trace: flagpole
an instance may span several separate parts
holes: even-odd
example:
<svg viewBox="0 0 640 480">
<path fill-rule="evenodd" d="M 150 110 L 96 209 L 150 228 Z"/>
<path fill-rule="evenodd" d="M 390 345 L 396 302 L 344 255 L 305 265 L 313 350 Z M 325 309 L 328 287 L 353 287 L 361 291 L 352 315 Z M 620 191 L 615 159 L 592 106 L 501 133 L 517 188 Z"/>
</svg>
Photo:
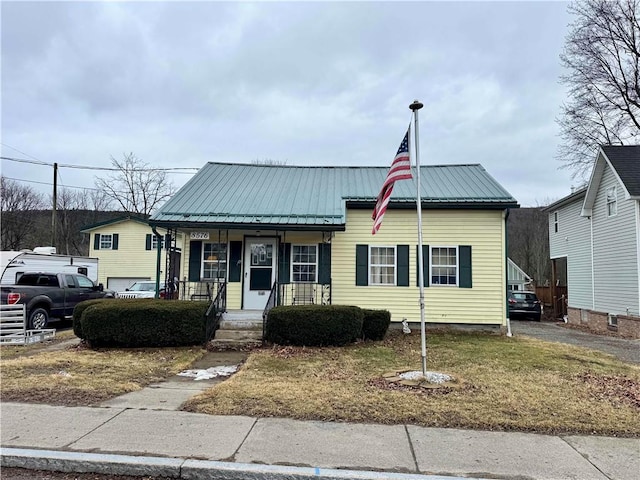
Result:
<svg viewBox="0 0 640 480">
<path fill-rule="evenodd" d="M 418 232 L 418 279 L 420 295 L 419 299 L 420 307 L 421 333 L 421 346 L 422 368 L 423 377 L 426 379 L 427 375 L 426 365 L 427 361 L 426 356 L 426 337 L 425 314 L 424 285 L 424 278 L 423 267 L 424 263 L 423 254 L 422 220 L 420 168 L 419 145 L 418 110 L 423 108 L 423 104 L 416 100 L 408 107 L 413 111 L 414 119 L 415 150 L 416 160 L 417 204 Z"/>
</svg>

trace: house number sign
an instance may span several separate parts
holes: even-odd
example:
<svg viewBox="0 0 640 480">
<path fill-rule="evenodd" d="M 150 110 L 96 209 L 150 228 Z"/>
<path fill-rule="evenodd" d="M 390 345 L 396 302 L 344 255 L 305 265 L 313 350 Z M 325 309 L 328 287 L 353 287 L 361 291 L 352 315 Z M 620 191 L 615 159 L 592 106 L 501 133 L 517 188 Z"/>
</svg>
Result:
<svg viewBox="0 0 640 480">
<path fill-rule="evenodd" d="M 193 240 L 209 240 L 209 232 L 190 232 L 190 239 Z"/>
</svg>

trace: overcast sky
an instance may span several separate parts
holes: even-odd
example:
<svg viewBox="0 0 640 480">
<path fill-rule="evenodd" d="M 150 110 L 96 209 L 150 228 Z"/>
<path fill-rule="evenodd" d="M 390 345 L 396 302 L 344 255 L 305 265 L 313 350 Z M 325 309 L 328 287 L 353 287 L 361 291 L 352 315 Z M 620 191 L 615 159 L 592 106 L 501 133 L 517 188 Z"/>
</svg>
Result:
<svg viewBox="0 0 640 480">
<path fill-rule="evenodd" d="M 566 93 L 558 79 L 562 71 L 559 60 L 570 19 L 564 2 L 317 2 L 220 3 L 216 2 L 83 2 L 71 3 L 1 2 L 2 52 L 2 156 L 88 166 L 110 166 L 110 158 L 129 152 L 157 167 L 202 167 L 207 161 L 248 163 L 267 159 L 293 165 L 389 165 L 410 121 L 409 103 L 418 98 L 425 106 L 420 112 L 421 164 L 481 163 L 523 206 L 541 205 L 569 194 L 574 182 L 556 159 L 559 129 L 555 122 Z M 52 184 L 52 167 L 1 160 L 3 176 Z M 60 168 L 59 185 L 93 187 L 96 171 Z M 191 175 L 170 174 L 177 187 L 185 183 Z M 28 183 L 39 191 L 51 192 L 51 186 Z"/>
</svg>

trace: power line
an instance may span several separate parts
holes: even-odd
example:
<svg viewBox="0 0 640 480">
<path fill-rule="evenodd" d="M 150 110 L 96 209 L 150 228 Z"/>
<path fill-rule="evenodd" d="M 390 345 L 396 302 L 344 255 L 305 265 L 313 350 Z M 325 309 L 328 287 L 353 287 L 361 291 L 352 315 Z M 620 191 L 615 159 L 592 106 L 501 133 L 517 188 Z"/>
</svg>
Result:
<svg viewBox="0 0 640 480">
<path fill-rule="evenodd" d="M 40 184 L 45 185 L 51 186 L 54 184 L 51 182 L 44 182 L 29 180 L 22 179 L 10 177 L 3 177 L 7 179 L 11 180 L 28 183 Z M 73 188 L 85 190 L 92 190 L 99 191 L 100 189 L 89 187 L 85 187 L 69 185 L 62 185 L 63 188 Z"/>
<path fill-rule="evenodd" d="M 126 171 L 139 172 L 150 172 L 163 171 L 184 174 L 193 174 L 193 172 L 200 169 L 196 167 L 173 167 L 171 168 L 158 168 L 136 169 L 130 169 Z M 67 164 L 62 164 L 58 163 L 58 168 L 68 168 L 89 170 L 110 171 L 123 171 L 119 168 L 109 167 L 102 167 Z M 54 167 L 53 163 L 44 162 L 39 160 L 32 160 L 16 158 L 12 157 L 0 156 L 0 159 L 15 162 L 49 166 Z M 183 170 L 191 170 L 189 171 L 181 171 Z"/>
</svg>

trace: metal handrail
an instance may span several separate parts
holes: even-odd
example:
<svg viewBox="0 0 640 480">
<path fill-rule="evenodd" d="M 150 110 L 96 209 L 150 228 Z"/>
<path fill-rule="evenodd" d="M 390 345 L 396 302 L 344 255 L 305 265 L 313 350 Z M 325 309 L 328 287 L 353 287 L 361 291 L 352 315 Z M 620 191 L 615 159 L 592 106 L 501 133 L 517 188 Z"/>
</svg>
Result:
<svg viewBox="0 0 640 480">
<path fill-rule="evenodd" d="M 208 341 L 217 329 L 219 325 L 222 314 L 226 311 L 226 282 L 221 282 L 218 286 L 216 297 L 211 303 L 205 315 L 206 327 L 206 341 Z"/>
<path fill-rule="evenodd" d="M 276 280 L 273 284 L 269 297 L 262 316 L 263 320 L 262 324 L 263 330 L 262 335 L 262 339 L 264 342 L 265 334 L 265 327 L 268 314 L 271 309 L 276 306 L 278 294 L 278 283 Z"/>
</svg>

